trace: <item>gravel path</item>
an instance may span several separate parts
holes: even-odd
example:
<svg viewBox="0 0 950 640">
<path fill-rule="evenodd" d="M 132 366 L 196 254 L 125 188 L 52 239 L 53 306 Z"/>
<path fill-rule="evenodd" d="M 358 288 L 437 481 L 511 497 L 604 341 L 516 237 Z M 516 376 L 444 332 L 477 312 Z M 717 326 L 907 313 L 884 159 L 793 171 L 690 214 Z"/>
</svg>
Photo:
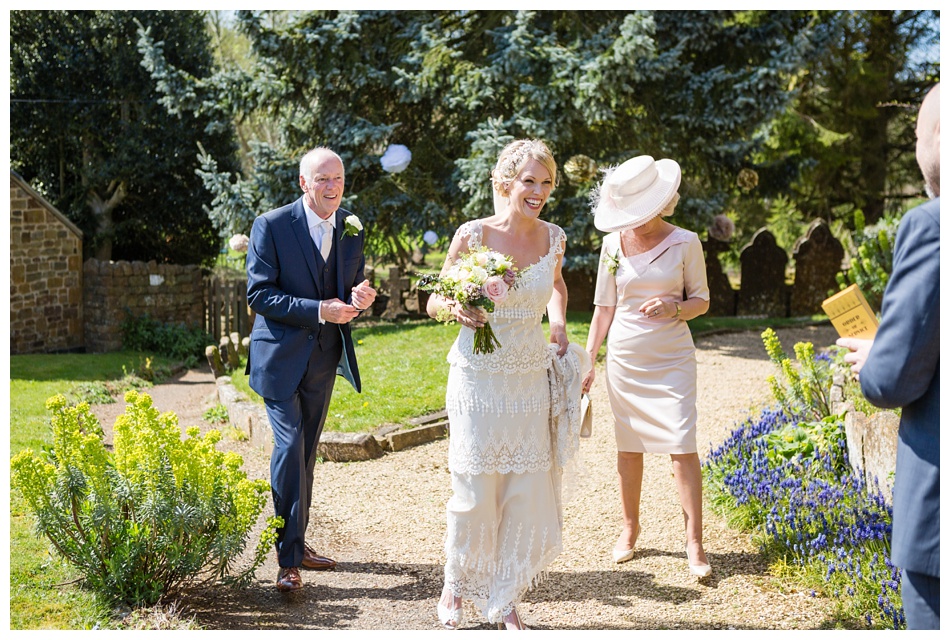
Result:
<svg viewBox="0 0 950 640">
<path fill-rule="evenodd" d="M 573 500 L 565 509 L 564 551 L 552 565 L 547 579 L 527 596 L 520 610 L 529 627 L 540 629 L 815 629 L 827 619 L 832 603 L 783 586 L 772 577 L 747 536 L 732 530 L 707 504 L 704 514 L 705 547 L 715 573 L 702 583 L 687 574 L 683 524 L 668 456 L 647 455 L 645 461 L 640 535 L 634 560 L 618 566 L 609 556 L 621 524 L 615 468 L 616 452 L 601 363 L 592 393 L 595 414 L 592 438 L 581 441 L 586 471 Z M 212 629 L 439 629 L 434 607 L 441 589 L 445 522 L 444 507 L 451 494 L 445 439 L 365 462 L 318 464 L 309 539 L 319 551 L 339 561 L 334 572 L 304 572 L 305 589 L 292 595 L 279 594 L 273 586 L 277 568 L 273 556 L 258 570 L 256 583 L 241 593 L 220 589 L 183 604 L 202 627 Z M 757 331 L 706 336 L 697 340 L 700 458 L 752 412 L 772 401 L 765 380 L 773 371 Z M 195 370 L 150 391 L 158 409 L 176 411 L 182 425 L 208 426 L 200 415 L 216 401 L 211 373 Z M 835 333 L 830 326 L 778 330 L 778 334 L 787 353 L 797 341 L 812 341 L 817 349 L 834 343 Z M 221 446 L 242 452 L 249 476 L 269 478 L 268 457 L 244 444 L 224 439 Z M 492 629 L 468 603 L 463 628 Z M 105 428 L 123 408 L 121 403 L 96 407 Z"/>
</svg>

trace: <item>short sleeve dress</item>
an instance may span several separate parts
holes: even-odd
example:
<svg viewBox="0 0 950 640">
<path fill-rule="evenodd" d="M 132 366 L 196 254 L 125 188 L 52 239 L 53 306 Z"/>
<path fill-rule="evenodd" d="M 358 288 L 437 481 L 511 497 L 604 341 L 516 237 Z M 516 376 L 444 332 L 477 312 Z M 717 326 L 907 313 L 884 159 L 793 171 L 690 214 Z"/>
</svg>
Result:
<svg viewBox="0 0 950 640">
<path fill-rule="evenodd" d="M 594 299 L 594 305 L 616 307 L 607 340 L 606 376 L 608 395 L 615 421 L 615 435 L 619 451 L 675 454 L 696 452 L 696 368 L 695 349 L 687 322 L 678 318 L 650 318 L 637 311 L 646 300 L 655 297 L 671 302 L 681 302 L 687 298 L 709 299 L 702 245 L 696 233 L 677 227 L 652 250 L 627 258 L 621 249 L 619 232 L 606 235 L 602 248 Z"/>
</svg>

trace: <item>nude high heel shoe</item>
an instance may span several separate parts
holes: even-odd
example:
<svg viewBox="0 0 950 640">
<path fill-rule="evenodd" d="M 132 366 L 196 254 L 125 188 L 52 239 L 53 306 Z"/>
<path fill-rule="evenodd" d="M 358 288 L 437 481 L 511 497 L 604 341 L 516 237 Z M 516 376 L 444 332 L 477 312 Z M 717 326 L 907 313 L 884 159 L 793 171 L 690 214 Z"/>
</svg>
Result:
<svg viewBox="0 0 950 640">
<path fill-rule="evenodd" d="M 633 546 L 629 549 L 618 549 L 614 548 L 612 551 L 612 557 L 616 564 L 623 563 L 632 559 L 635 553 L 636 541 L 639 538 L 640 528 L 638 524 Z"/>
<path fill-rule="evenodd" d="M 615 563 L 623 563 L 628 561 L 632 559 L 636 550 L 632 548 L 625 550 L 612 549 L 612 556 Z"/>
<path fill-rule="evenodd" d="M 686 549 L 686 553 L 688 562 L 689 572 L 692 575 L 701 578 L 708 577 L 712 572 L 711 566 L 708 564 L 694 564 L 691 559 L 688 546 L 687 544 Z"/>
</svg>

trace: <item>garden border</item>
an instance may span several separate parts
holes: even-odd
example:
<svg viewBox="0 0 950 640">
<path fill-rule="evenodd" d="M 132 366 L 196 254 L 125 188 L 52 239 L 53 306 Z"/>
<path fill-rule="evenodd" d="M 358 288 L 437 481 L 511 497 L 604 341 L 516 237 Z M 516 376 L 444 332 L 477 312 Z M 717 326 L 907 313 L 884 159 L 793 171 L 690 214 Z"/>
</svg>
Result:
<svg viewBox="0 0 950 640">
<path fill-rule="evenodd" d="M 336 462 L 348 462 L 374 459 L 383 456 L 387 452 L 393 452 L 446 437 L 450 428 L 445 410 L 406 420 L 407 429 L 401 424 L 384 424 L 372 433 L 323 432 L 316 453 L 325 460 Z M 232 384 L 230 376 L 223 375 L 215 378 L 218 400 L 227 409 L 230 424 L 248 435 L 251 444 L 269 454 L 273 447 L 272 430 L 264 407 L 249 398 Z"/>
</svg>

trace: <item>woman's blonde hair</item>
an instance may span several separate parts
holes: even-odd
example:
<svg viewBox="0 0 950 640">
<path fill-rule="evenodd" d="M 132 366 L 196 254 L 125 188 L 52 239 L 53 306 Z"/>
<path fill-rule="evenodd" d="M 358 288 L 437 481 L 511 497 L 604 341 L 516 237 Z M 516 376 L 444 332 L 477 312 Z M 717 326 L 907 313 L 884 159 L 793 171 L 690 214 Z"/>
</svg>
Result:
<svg viewBox="0 0 950 640">
<path fill-rule="evenodd" d="M 494 168 L 491 173 L 491 178 L 494 190 L 502 195 L 506 195 L 510 182 L 517 177 L 529 160 L 533 159 L 543 165 L 549 172 L 556 188 L 558 183 L 557 166 L 552 153 L 545 143 L 538 139 L 520 139 L 509 143 L 502 151 Z"/>
<path fill-rule="evenodd" d="M 661 217 L 668 217 L 673 215 L 675 209 L 680 199 L 680 196 L 678 192 L 674 192 L 673 196 L 670 199 L 664 206 L 664 208 L 657 214 Z"/>
</svg>

